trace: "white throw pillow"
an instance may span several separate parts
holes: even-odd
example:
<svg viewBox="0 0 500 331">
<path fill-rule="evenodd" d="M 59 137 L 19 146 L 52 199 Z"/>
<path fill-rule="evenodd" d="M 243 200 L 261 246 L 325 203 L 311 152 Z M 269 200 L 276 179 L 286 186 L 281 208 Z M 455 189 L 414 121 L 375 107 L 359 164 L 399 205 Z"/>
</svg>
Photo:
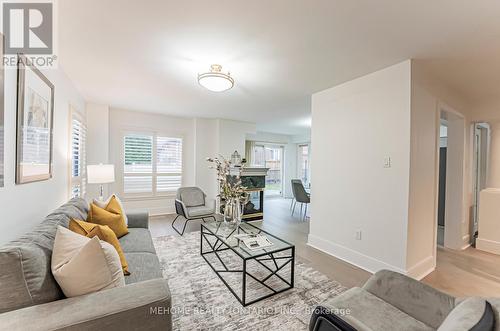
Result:
<svg viewBox="0 0 500 331">
<path fill-rule="evenodd" d="M 93 203 L 99 207 L 103 209 L 108 205 L 112 197 L 115 196 L 118 203 L 121 209 L 122 213 L 122 214 L 124 217 L 125 222 L 128 226 L 128 219 L 122 202 L 116 194 L 111 194 L 106 200 L 102 201 L 97 199 L 93 199 Z"/>
<path fill-rule="evenodd" d="M 53 275 L 66 297 L 73 297 L 111 288 L 125 286 L 125 281 L 119 256 L 115 248 L 110 244 L 104 241 L 100 241 L 98 237 L 88 238 L 63 227 L 58 225 L 52 255 L 51 268 Z"/>
</svg>

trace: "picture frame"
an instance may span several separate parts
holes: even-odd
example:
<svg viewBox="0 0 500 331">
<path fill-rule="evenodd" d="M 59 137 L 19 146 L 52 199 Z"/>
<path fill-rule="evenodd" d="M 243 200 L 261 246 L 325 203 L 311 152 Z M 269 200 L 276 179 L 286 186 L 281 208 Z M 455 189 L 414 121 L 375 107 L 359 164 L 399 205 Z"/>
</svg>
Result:
<svg viewBox="0 0 500 331">
<path fill-rule="evenodd" d="M 4 132 L 4 66 L 3 62 L 4 52 L 4 38 L 3 34 L 0 34 L 0 58 L 2 59 L 2 63 L 0 63 L 0 187 L 3 187 L 5 182 L 4 175 L 4 143 L 5 139 Z"/>
<path fill-rule="evenodd" d="M 53 140 L 54 85 L 32 64 L 26 56 L 19 54 L 18 58 L 17 81 L 17 129 L 16 152 L 16 184 L 22 184 L 39 181 L 47 180 L 52 178 Z"/>
</svg>

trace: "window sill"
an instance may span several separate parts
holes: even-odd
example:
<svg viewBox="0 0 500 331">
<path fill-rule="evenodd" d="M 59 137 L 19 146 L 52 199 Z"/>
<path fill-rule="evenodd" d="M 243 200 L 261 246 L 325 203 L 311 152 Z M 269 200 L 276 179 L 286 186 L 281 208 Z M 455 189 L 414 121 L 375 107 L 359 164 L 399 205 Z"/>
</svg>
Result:
<svg viewBox="0 0 500 331">
<path fill-rule="evenodd" d="M 171 193 L 173 194 L 168 194 L 153 196 L 128 196 L 124 194 L 123 197 L 123 201 L 135 201 L 154 200 L 173 199 L 177 198 L 176 197 L 176 193 Z"/>
</svg>

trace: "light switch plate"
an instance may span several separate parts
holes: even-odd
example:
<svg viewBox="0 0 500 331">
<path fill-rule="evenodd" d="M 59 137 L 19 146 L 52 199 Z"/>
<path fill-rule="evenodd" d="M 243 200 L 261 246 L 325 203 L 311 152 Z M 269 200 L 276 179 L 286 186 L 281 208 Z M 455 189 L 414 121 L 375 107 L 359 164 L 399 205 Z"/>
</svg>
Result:
<svg viewBox="0 0 500 331">
<path fill-rule="evenodd" d="M 384 160 L 384 168 L 391 168 L 392 166 L 392 162 L 391 157 L 385 157 Z"/>
</svg>

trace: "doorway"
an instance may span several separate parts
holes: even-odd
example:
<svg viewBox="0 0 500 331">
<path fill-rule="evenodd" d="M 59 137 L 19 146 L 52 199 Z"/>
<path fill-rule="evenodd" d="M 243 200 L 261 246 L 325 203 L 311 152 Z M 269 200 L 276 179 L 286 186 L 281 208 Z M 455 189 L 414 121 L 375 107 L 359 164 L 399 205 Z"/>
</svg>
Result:
<svg viewBox="0 0 500 331">
<path fill-rule="evenodd" d="M 436 244 L 447 248 L 456 249 L 462 249 L 469 244 L 471 238 L 467 235 L 468 213 L 465 208 L 465 190 L 464 183 L 466 167 L 465 168 L 466 132 L 465 119 L 461 114 L 446 106 L 441 105 L 439 123 L 440 138 L 438 143 L 439 159 L 437 167 L 439 175 L 436 219 Z"/>
<path fill-rule="evenodd" d="M 472 244 L 475 248 L 475 243 L 478 233 L 478 223 L 480 203 L 480 192 L 487 187 L 487 177 L 489 160 L 490 136 L 490 127 L 488 123 L 474 123 L 474 137 L 473 166 L 474 171 L 473 176 L 473 220 L 471 226 Z"/>
<path fill-rule="evenodd" d="M 441 119 L 440 127 L 439 144 L 439 178 L 438 201 L 438 218 L 437 241 L 438 246 L 444 246 L 444 233 L 445 221 L 446 199 L 446 177 L 447 155 L 448 125 L 446 120 Z"/>
</svg>

